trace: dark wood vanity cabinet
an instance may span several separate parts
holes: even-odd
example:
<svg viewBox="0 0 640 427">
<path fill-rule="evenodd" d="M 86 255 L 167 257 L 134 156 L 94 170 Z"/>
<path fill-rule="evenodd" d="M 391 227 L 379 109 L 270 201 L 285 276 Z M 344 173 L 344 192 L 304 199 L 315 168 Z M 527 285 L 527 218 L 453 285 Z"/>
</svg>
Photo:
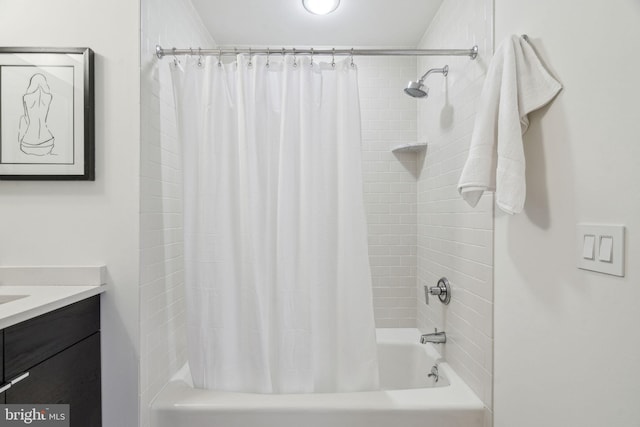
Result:
<svg viewBox="0 0 640 427">
<path fill-rule="evenodd" d="M 101 427 L 101 375 L 100 352 L 100 307 L 99 296 L 95 296 L 12 326 L 1 331 L 3 367 L 3 386 L 19 379 L 0 395 L 5 403 L 52 404 L 70 404 L 70 427 Z"/>
</svg>

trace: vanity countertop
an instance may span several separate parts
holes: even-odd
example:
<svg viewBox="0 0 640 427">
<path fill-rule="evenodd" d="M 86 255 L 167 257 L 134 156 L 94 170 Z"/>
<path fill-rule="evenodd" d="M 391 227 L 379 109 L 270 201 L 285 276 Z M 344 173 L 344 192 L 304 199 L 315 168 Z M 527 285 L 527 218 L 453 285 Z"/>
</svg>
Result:
<svg viewBox="0 0 640 427">
<path fill-rule="evenodd" d="M 105 267 L 100 265 L 95 267 L 0 267 L 0 330 L 104 292 L 109 287 L 105 284 Z"/>
</svg>

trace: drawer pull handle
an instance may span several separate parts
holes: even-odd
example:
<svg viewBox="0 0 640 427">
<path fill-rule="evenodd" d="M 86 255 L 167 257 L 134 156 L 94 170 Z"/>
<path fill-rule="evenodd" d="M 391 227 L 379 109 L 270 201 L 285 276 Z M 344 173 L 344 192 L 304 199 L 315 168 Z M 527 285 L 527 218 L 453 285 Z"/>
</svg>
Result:
<svg viewBox="0 0 640 427">
<path fill-rule="evenodd" d="M 23 380 L 29 377 L 29 372 L 26 372 L 22 374 L 10 381 L 10 385 L 14 385 Z"/>
<path fill-rule="evenodd" d="M 25 379 L 30 376 L 29 372 L 25 372 L 7 383 L 1 386 L 0 387 L 0 394 L 5 392 L 9 389 L 14 385 Z"/>
</svg>

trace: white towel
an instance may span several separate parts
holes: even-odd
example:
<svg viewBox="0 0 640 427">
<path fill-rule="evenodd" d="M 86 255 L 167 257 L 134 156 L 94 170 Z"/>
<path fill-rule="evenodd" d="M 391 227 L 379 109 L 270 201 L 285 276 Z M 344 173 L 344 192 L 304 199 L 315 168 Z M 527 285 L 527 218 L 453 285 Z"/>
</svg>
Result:
<svg viewBox="0 0 640 427">
<path fill-rule="evenodd" d="M 544 67 L 527 41 L 518 36 L 512 36 L 502 42 L 496 51 L 489 68 L 482 92 L 472 135 L 469 155 L 462 172 L 458 185 L 458 190 L 461 195 L 471 206 L 475 207 L 484 191 L 496 191 L 496 204 L 504 211 L 510 214 L 520 213 L 523 208 L 526 194 L 525 175 L 525 162 L 522 137 L 529 125 L 528 114 L 540 108 L 550 102 L 562 88 L 561 84 L 554 79 Z"/>
</svg>

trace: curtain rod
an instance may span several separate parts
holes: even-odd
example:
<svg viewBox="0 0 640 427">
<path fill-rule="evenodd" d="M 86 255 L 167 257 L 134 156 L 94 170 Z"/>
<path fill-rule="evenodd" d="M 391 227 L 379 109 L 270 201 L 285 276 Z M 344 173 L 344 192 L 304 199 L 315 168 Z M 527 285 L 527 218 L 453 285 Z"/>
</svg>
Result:
<svg viewBox="0 0 640 427">
<path fill-rule="evenodd" d="M 468 56 L 472 59 L 476 59 L 478 52 L 477 44 L 470 49 L 313 49 L 283 48 L 279 49 L 261 48 L 257 49 L 249 48 L 236 48 L 202 49 L 183 48 L 179 49 L 174 48 L 170 49 L 164 49 L 160 46 L 156 44 L 156 56 L 161 59 L 165 56 L 190 55 L 211 56 L 225 56 L 241 54 L 260 55 L 283 55 L 287 54 L 300 55 L 315 55 L 380 56 Z"/>
</svg>

